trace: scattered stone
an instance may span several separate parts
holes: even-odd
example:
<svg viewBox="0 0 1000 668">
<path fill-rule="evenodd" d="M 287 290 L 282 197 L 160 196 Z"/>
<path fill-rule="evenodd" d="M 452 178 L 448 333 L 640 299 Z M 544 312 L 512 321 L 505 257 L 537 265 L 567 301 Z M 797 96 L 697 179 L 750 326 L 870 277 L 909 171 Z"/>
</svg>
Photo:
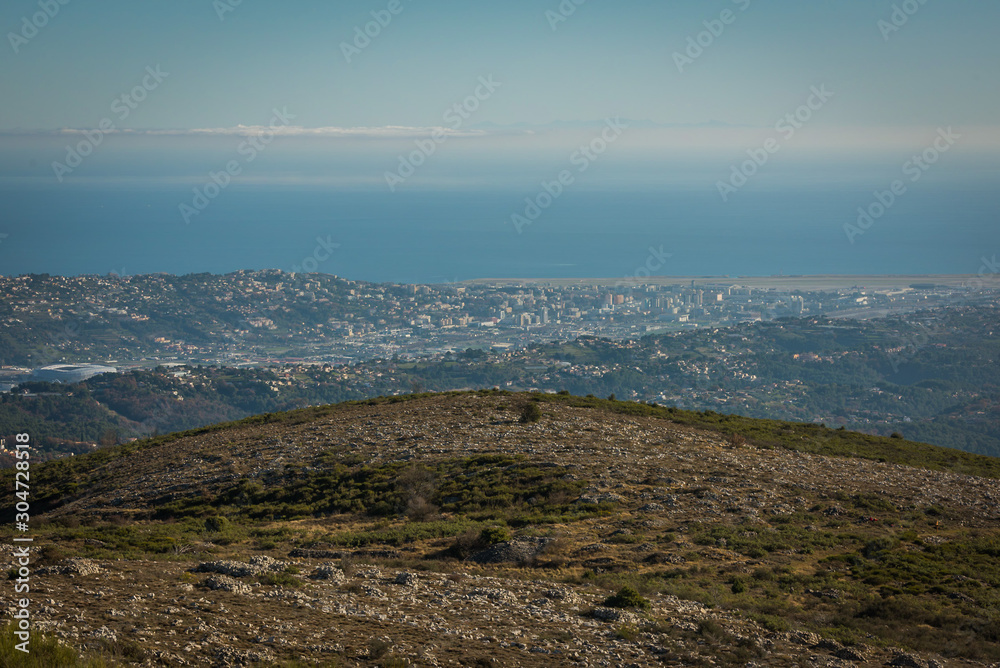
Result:
<svg viewBox="0 0 1000 668">
<path fill-rule="evenodd" d="M 211 590 L 220 590 L 240 594 L 248 595 L 252 593 L 252 588 L 247 584 L 230 576 L 218 574 L 210 576 L 205 580 L 204 585 Z"/>
<path fill-rule="evenodd" d="M 619 503 L 625 500 L 621 495 L 611 492 L 605 492 L 601 493 L 583 494 L 575 501 L 577 503 L 595 505 L 606 503 Z"/>
<path fill-rule="evenodd" d="M 417 586 L 417 577 L 414 573 L 402 572 L 397 574 L 394 580 L 394 584 L 412 587 Z"/>
<path fill-rule="evenodd" d="M 901 668 L 929 668 L 927 661 L 912 653 L 900 652 L 894 656 L 888 665 Z"/>
<path fill-rule="evenodd" d="M 89 559 L 83 558 L 67 558 L 52 566 L 42 568 L 38 569 L 37 574 L 42 575 L 72 575 L 87 576 L 102 573 L 104 570 L 101 566 Z"/>
<path fill-rule="evenodd" d="M 280 561 L 265 555 L 251 557 L 249 563 L 223 560 L 212 562 L 204 562 L 195 567 L 194 572 L 212 572 L 235 577 L 259 576 L 269 573 L 284 571 L 288 566 L 287 562 Z"/>
<path fill-rule="evenodd" d="M 346 553 L 338 551 L 319 550 L 300 548 L 295 548 L 289 552 L 289 557 L 303 559 L 307 558 L 312 559 L 340 559 L 344 557 Z"/>
<path fill-rule="evenodd" d="M 310 574 L 310 578 L 318 580 L 328 580 L 338 584 L 346 582 L 347 578 L 343 570 L 331 562 L 319 566 Z"/>
<path fill-rule="evenodd" d="M 809 647 L 816 647 L 821 641 L 821 637 L 815 633 L 796 631 L 788 634 L 789 639 L 791 642 Z"/>
<path fill-rule="evenodd" d="M 834 656 L 841 659 L 851 661 L 858 663 L 864 663 L 868 661 L 868 657 L 860 649 L 851 647 L 844 647 L 834 653 Z"/>
<path fill-rule="evenodd" d="M 470 560 L 480 564 L 523 563 L 529 562 L 539 555 L 552 540 L 547 538 L 518 538 L 513 540 L 496 544 L 473 555 Z"/>
</svg>

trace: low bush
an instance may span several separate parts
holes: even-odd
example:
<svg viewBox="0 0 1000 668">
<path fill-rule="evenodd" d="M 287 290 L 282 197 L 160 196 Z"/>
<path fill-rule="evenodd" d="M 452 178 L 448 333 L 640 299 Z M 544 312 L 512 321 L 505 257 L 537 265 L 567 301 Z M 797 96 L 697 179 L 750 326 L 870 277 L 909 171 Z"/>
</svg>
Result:
<svg viewBox="0 0 1000 668">
<path fill-rule="evenodd" d="M 522 407 L 520 415 L 520 422 L 525 424 L 538 422 L 542 416 L 541 409 L 537 403 L 529 401 Z"/>
<path fill-rule="evenodd" d="M 607 597 L 604 601 L 603 605 L 616 608 L 637 608 L 643 610 L 647 610 L 651 609 L 651 604 L 649 600 L 645 598 L 634 588 L 630 586 L 624 586 L 614 595 Z"/>
</svg>

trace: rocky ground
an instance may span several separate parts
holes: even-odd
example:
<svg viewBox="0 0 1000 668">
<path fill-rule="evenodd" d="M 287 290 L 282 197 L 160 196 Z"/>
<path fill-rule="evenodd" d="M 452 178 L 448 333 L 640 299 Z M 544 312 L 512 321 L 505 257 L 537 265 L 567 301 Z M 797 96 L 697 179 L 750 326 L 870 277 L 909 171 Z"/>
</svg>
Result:
<svg viewBox="0 0 1000 668">
<path fill-rule="evenodd" d="M 809 632 L 772 633 L 739 617 L 671 596 L 654 596 L 649 614 L 601 607 L 605 594 L 593 588 L 456 570 L 451 574 L 401 571 L 364 564 L 348 577 L 334 562 L 311 559 L 280 560 L 257 556 L 246 562 L 226 561 L 202 562 L 193 569 L 187 564 L 135 561 L 98 564 L 86 559 L 69 561 L 45 575 L 44 622 L 38 626 L 80 647 L 101 648 L 100 640 L 132 639 L 147 648 L 151 664 L 237 666 L 273 661 L 280 657 L 342 658 L 348 664 L 395 656 L 421 666 L 671 666 L 704 665 L 705 627 L 715 635 L 716 651 L 737 658 L 744 648 L 747 666 L 944 666 L 944 660 L 862 645 L 848 648 Z M 258 585 L 246 576 L 283 571 L 292 564 L 304 574 L 295 588 Z"/>
<path fill-rule="evenodd" d="M 823 568 L 821 558 L 849 549 L 833 544 L 815 550 L 777 549 L 756 557 L 734 549 L 726 539 L 703 541 L 705 527 L 734 527 L 742 537 L 776 537 L 793 517 L 806 534 L 882 536 L 906 527 L 925 545 L 948 543 L 961 532 L 997 532 L 1000 481 L 868 461 L 758 448 L 652 417 L 612 415 L 590 409 L 545 403 L 540 422 L 519 424 L 516 398 L 470 394 L 391 404 L 348 406 L 314 420 L 247 426 L 189 436 L 108 463 L 91 475 L 73 500 L 51 511 L 44 519 L 54 523 L 98 522 L 135 515 L 138 527 L 158 505 L 190 497 L 217 495 L 244 479 L 270 486 L 287 484 L 294 468 L 317 466 L 317 456 L 334 447 L 370 463 L 431 461 L 481 453 L 522 455 L 539 464 L 566 467 L 566 477 L 583 483 L 577 502 L 615 509 L 574 521 L 517 529 L 514 537 L 460 559 L 440 557 L 455 538 L 446 536 L 356 549 L 336 545 L 332 536 L 386 525 L 349 514 L 261 524 L 289 528 L 289 539 L 264 547 L 249 540 L 225 544 L 187 538 L 166 555 L 121 559 L 74 534 L 54 532 L 49 537 L 63 552 L 88 556 L 59 560 L 34 575 L 37 626 L 77 648 L 113 652 L 147 665 L 252 666 L 296 659 L 366 666 L 680 666 L 703 665 L 792 666 L 963 666 L 1000 664 L 966 658 L 952 648 L 908 650 L 877 634 L 847 642 L 794 623 L 779 629 L 723 601 L 694 602 L 656 588 L 644 591 L 650 609 L 605 607 L 616 585 L 631 576 L 685 569 L 744 577 L 779 562 L 789 572 Z M 796 609 L 827 596 L 832 607 L 848 591 L 795 591 L 791 585 L 783 603 Z M 932 520 L 916 519 L 928 508 L 936 509 Z"/>
</svg>

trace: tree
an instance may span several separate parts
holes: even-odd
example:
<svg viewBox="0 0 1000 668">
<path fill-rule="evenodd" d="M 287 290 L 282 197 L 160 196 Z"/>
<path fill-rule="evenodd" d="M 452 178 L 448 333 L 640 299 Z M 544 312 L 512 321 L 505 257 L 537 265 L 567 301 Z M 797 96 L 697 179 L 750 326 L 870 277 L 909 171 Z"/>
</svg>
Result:
<svg viewBox="0 0 1000 668">
<path fill-rule="evenodd" d="M 536 402 L 530 401 L 523 405 L 521 412 L 520 422 L 525 424 L 538 422 L 541 418 L 542 414 L 540 408 Z"/>
</svg>

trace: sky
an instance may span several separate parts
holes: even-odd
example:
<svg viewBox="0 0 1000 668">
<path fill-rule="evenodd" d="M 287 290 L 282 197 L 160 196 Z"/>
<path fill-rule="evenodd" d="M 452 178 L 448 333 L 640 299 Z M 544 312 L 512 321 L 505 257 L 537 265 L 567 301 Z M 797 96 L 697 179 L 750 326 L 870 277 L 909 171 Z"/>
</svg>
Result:
<svg viewBox="0 0 1000 668">
<path fill-rule="evenodd" d="M 971 0 L 699 0 L 507 0 L 501 3 L 448 0 L 4 0 L 0 10 L 0 240 L 0 272 L 103 270 L 152 251 L 150 236 L 164 234 L 181 249 L 216 243 L 252 211 L 295 221 L 294 205 L 240 196 L 269 187 L 292 203 L 291 189 L 308 187 L 378 196 L 481 190 L 508 194 L 465 201 L 469 234 L 501 229 L 524 238 L 552 233 L 550 244 L 577 227 L 585 193 L 634 191 L 662 198 L 627 220 L 590 221 L 639 235 L 632 245 L 654 245 L 662 211 L 683 200 L 687 213 L 672 224 L 692 226 L 717 218 L 760 227 L 760 245 L 777 249 L 784 225 L 800 225 L 804 239 L 837 238 L 847 258 L 860 257 L 858 236 L 846 229 L 896 180 L 905 181 L 906 201 L 886 215 L 901 222 L 922 216 L 927 249 L 956 245 L 947 263 L 942 252 L 912 266 L 922 271 L 962 271 L 978 248 L 999 245 L 993 192 L 1000 176 L 1000 87 L 998 82 L 1000 3 Z M 107 221 L 107 258 L 83 263 L 76 248 L 59 246 L 84 206 L 91 226 L 105 210 L 121 212 Z M 542 224 L 518 222 L 561 174 L 573 181 Z M 291 265 L 301 251 L 268 261 L 272 248 L 263 244 L 251 254 L 229 253 L 224 267 Z M 798 214 L 810 192 L 838 194 L 820 215 Z M 293 234 L 307 247 L 318 233 L 350 224 L 345 217 Z M 842 259 L 821 268 L 879 271 L 875 247 L 867 264 Z M 221 253 L 210 249 L 206 259 L 189 260 L 182 269 L 216 271 Z M 779 225 L 755 197 L 764 197 L 791 218 Z M 136 270 L 180 270 L 167 260 L 142 264 Z M 156 201 L 163 207 L 150 213 L 145 228 L 134 220 Z M 225 194 L 201 210 L 215 182 Z M 330 200 L 331 220 L 351 206 Z M 626 270 L 637 251 L 622 250 Z M 793 266 L 776 256 L 767 266 Z M 948 224 L 975 232 L 950 234 Z M 934 163 L 913 169 L 923 155 Z"/>
<path fill-rule="evenodd" d="M 504 124 L 603 119 L 613 115 L 668 124 L 698 124 L 712 121 L 740 125 L 767 125 L 800 103 L 811 86 L 827 85 L 839 98 L 817 123 L 846 127 L 992 125 L 1000 118 L 1000 88 L 996 84 L 995 64 L 1000 61 L 1000 41 L 994 39 L 1000 5 L 973 0 L 929 0 L 854 2 L 783 0 L 642 1 L 516 0 L 494 3 L 451 0 L 291 1 L 235 0 L 52 2 L 59 10 L 27 41 L 16 39 L 45 0 L 6 0 L 0 8 L 0 24 L 7 38 L 0 52 L 0 81 L 5 93 L 0 115 L 0 129 L 92 128 L 109 113 L 110 102 L 142 82 L 146 67 L 158 67 L 170 76 L 122 123 L 121 128 L 211 128 L 266 123 L 272 108 L 288 108 L 303 127 L 442 126 L 442 111 L 474 92 L 479 77 L 493 76 L 503 87 L 476 113 L 475 122 Z M 703 52 L 680 70 L 674 58 L 726 11 L 733 13 L 728 24 L 715 23 L 717 35 L 703 36 Z M 344 49 L 373 18 L 372 11 L 392 18 L 364 48 L 345 56 Z M 893 6 L 917 10 L 893 25 Z"/>
</svg>

